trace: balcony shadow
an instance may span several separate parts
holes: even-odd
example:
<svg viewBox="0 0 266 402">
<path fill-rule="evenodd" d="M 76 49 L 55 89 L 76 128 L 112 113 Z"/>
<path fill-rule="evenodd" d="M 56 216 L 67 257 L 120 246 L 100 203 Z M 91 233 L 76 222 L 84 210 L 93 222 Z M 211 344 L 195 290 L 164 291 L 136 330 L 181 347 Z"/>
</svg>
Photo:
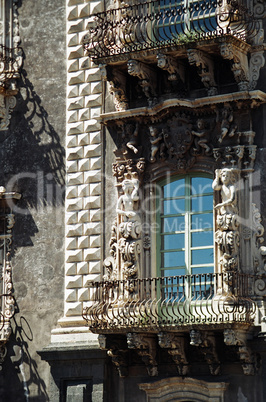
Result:
<svg viewBox="0 0 266 402">
<path fill-rule="evenodd" d="M 3 364 L 2 375 L 2 382 L 0 379 L 0 397 L 2 401 L 15 400 L 20 402 L 36 401 L 40 402 L 49 401 L 45 383 L 41 376 L 36 360 L 32 356 L 31 348 L 34 348 L 35 339 L 30 324 L 24 316 L 20 316 L 20 319 L 16 315 L 13 319 L 13 333 L 7 345 L 8 349 L 7 355 Z M 30 395 L 30 389 L 34 391 L 35 396 L 34 397 Z M 18 313 L 18 308 L 16 305 L 16 309 Z"/>
<path fill-rule="evenodd" d="M 27 72 L 23 69 L 21 73 L 21 81 L 19 85 L 20 90 L 17 96 L 17 105 L 12 114 L 9 130 L 2 132 L 0 140 L 0 184 L 6 187 L 7 191 L 16 191 L 22 194 L 22 198 L 14 209 L 16 224 L 14 243 L 17 247 L 33 246 L 31 238 L 38 232 L 34 217 L 36 210 L 38 214 L 46 213 L 45 207 L 56 207 L 64 204 L 64 196 L 65 174 L 64 163 L 65 151 L 61 143 L 59 135 L 49 120 L 48 113 L 43 106 L 41 98 L 36 92 L 32 83 L 28 77 Z"/>
</svg>

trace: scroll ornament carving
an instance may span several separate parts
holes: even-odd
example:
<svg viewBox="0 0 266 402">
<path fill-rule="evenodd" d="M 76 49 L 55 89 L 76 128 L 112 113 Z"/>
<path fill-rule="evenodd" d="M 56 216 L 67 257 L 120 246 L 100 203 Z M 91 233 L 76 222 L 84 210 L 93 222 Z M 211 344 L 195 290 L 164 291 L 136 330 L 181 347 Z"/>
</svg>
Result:
<svg viewBox="0 0 266 402">
<path fill-rule="evenodd" d="M 200 331 L 192 329 L 190 332 L 190 344 L 193 346 L 199 347 L 199 349 L 204 356 L 205 360 L 209 366 L 210 372 L 213 375 L 218 375 L 220 372 L 220 361 L 219 361 L 216 349 L 215 338 L 214 336 L 201 333 Z"/>
<path fill-rule="evenodd" d="M 148 374 L 151 376 L 158 376 L 158 371 L 156 359 L 156 343 L 155 339 L 146 336 L 142 334 L 132 333 L 127 333 L 127 343 L 129 349 L 136 349 L 139 355 L 142 359 L 146 366 Z"/>
<path fill-rule="evenodd" d="M 208 55 L 201 51 L 196 49 L 188 49 L 187 53 L 188 57 L 189 64 L 192 65 L 196 65 L 198 72 L 199 75 L 203 84 L 207 90 L 209 96 L 215 95 L 218 93 L 217 90 L 217 85 L 214 78 L 214 72 L 213 61 Z"/>
<path fill-rule="evenodd" d="M 215 178 L 213 182 L 213 190 L 220 192 L 221 202 L 216 204 L 214 208 L 218 211 L 216 219 L 217 227 L 218 229 L 215 234 L 215 240 L 218 246 L 218 259 L 222 272 L 225 272 L 238 270 L 239 260 L 239 238 L 238 225 L 239 227 L 238 218 L 237 198 L 236 181 L 236 173 L 235 169 L 224 168 L 215 170 Z M 227 292 L 230 289 L 226 289 Z"/>
<path fill-rule="evenodd" d="M 254 6 L 253 13 L 254 11 L 254 16 L 258 18 L 263 18 L 265 16 L 266 10 L 265 4 L 264 0 L 253 0 L 254 2 Z"/>
<path fill-rule="evenodd" d="M 162 348 L 166 348 L 168 350 L 168 354 L 171 356 L 177 367 L 179 374 L 183 376 L 188 374 L 188 361 L 186 357 L 185 348 L 185 341 L 183 337 L 177 336 L 176 335 L 172 333 L 168 333 L 160 332 L 158 335 L 159 346 Z"/>
<path fill-rule="evenodd" d="M 236 331 L 232 329 L 224 329 L 224 341 L 226 345 L 231 347 L 233 346 L 237 347 L 239 357 L 242 365 L 243 371 L 245 375 L 254 375 L 256 371 L 257 366 L 256 362 L 256 358 L 254 354 L 251 350 L 247 345 L 247 337 L 246 333 L 240 331 Z"/>
<path fill-rule="evenodd" d="M 128 74 L 139 78 L 139 84 L 144 94 L 147 98 L 149 106 L 153 106 L 156 101 L 156 76 L 154 71 L 147 65 L 139 61 L 135 60 L 129 60 L 127 64 L 128 66 Z"/>
<path fill-rule="evenodd" d="M 8 95 L 6 96 L 0 93 L 0 131 L 2 131 L 8 129 L 9 124 L 11 117 L 11 113 L 14 108 L 15 108 L 16 104 L 16 100 L 15 96 L 11 95 L 10 96 Z"/>
</svg>

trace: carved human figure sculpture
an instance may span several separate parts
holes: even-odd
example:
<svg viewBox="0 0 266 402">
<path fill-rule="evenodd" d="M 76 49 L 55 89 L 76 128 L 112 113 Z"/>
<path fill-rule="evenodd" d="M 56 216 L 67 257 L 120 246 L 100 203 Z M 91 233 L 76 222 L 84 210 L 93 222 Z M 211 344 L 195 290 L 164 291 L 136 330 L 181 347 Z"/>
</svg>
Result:
<svg viewBox="0 0 266 402">
<path fill-rule="evenodd" d="M 220 191 L 222 202 L 217 204 L 214 208 L 219 210 L 220 215 L 228 214 L 233 214 L 237 213 L 236 202 L 236 191 L 234 181 L 234 177 L 231 169 L 225 168 L 223 169 L 217 169 L 215 172 L 216 176 L 213 182 L 212 188 L 216 191 Z"/>
<path fill-rule="evenodd" d="M 194 130 L 192 130 L 192 134 L 197 137 L 195 140 L 195 146 L 194 151 L 200 151 L 200 148 L 202 148 L 205 152 L 208 155 L 211 150 L 211 149 L 208 144 L 207 133 L 207 131 L 205 127 L 205 123 L 204 120 L 200 119 L 198 119 L 197 122 L 197 127 L 196 131 Z"/>
<path fill-rule="evenodd" d="M 130 236 L 135 239 L 139 237 L 141 230 L 141 225 L 140 218 L 138 214 L 139 194 L 139 180 L 135 177 L 134 173 L 131 179 L 125 179 L 122 183 L 123 194 L 118 199 L 116 211 L 118 215 L 122 217 L 122 222 L 120 225 L 120 231 L 123 237 L 127 238 Z"/>
</svg>

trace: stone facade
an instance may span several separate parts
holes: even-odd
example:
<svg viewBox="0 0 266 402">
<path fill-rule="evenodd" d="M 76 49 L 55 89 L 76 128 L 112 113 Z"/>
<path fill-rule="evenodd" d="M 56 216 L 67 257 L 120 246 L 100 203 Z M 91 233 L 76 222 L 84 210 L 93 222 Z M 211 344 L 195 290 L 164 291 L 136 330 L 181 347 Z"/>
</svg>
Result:
<svg viewBox="0 0 266 402">
<path fill-rule="evenodd" d="M 13 48 L 4 64 L 5 74 L 0 76 L 0 210 L 2 219 L 0 223 L 0 265 L 2 270 L 0 320 L 0 399 L 4 401 L 93 401 L 120 402 L 173 400 L 263 402 L 266 398 L 265 373 L 265 301 L 266 291 L 264 226 L 265 166 L 266 75 L 264 33 L 266 29 L 266 12 L 264 3 L 258 0 L 221 1 L 216 5 L 191 5 L 189 27 L 182 29 L 182 11 L 179 6 L 169 14 L 168 8 L 158 11 L 159 4 L 130 2 L 93 0 L 14 0 L 0 1 L 0 38 L 3 49 Z M 192 174 L 212 178 L 214 229 L 213 272 L 195 275 L 192 269 L 184 275 L 160 278 L 160 254 L 156 216 L 160 208 L 156 202 L 158 183 L 173 177 L 183 178 Z M 184 32 L 174 36 L 175 23 Z"/>
</svg>

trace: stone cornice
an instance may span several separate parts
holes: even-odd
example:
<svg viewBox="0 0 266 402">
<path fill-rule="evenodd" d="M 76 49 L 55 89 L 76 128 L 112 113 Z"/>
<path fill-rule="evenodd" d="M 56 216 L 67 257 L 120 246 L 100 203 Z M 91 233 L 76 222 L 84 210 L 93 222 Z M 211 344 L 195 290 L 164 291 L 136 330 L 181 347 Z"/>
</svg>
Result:
<svg viewBox="0 0 266 402">
<path fill-rule="evenodd" d="M 172 98 L 159 103 L 152 107 L 145 107 L 130 109 L 123 111 L 112 112 L 101 114 L 98 120 L 103 124 L 113 121 L 126 120 L 131 118 L 144 117 L 156 118 L 159 114 L 166 114 L 171 109 L 186 108 L 192 110 L 208 109 L 213 110 L 215 106 L 219 104 L 244 102 L 249 103 L 251 108 L 257 107 L 261 104 L 266 103 L 266 93 L 259 90 L 254 91 L 245 91 L 213 96 L 198 98 L 193 100 Z"/>
</svg>

